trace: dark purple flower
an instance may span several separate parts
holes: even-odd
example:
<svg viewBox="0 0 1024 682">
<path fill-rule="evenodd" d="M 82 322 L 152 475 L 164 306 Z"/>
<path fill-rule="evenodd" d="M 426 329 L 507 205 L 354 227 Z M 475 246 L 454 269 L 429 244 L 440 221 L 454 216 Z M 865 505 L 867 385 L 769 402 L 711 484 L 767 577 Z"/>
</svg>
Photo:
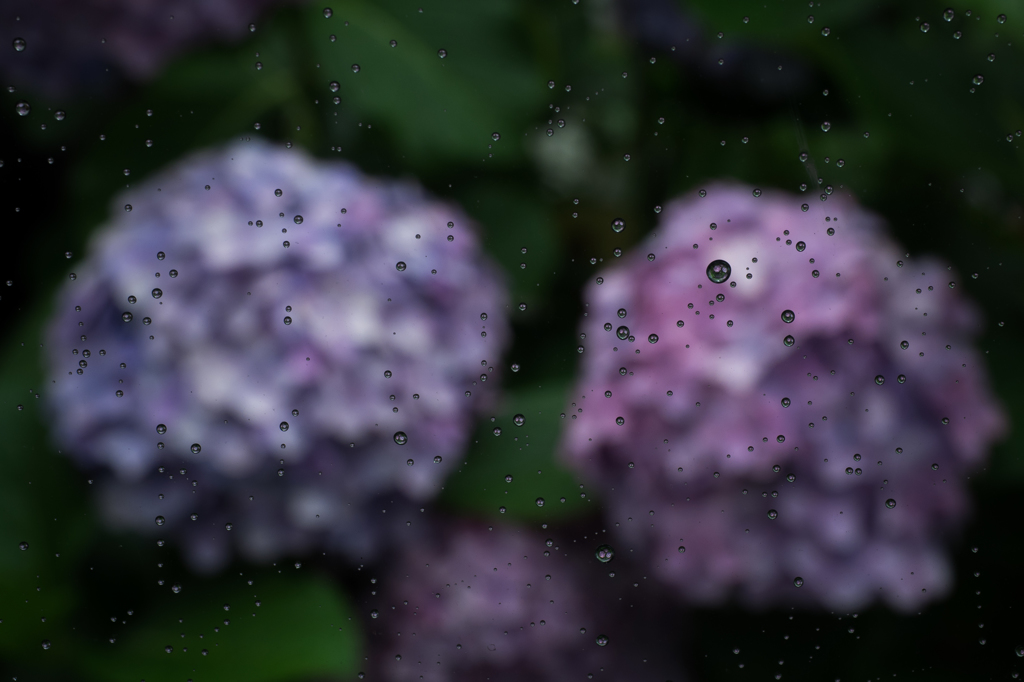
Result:
<svg viewBox="0 0 1024 682">
<path fill-rule="evenodd" d="M 506 526 L 487 527 L 451 521 L 407 545 L 381 581 L 376 581 L 368 606 L 374 678 L 396 682 L 421 679 L 427 682 L 458 680 L 509 682 L 520 680 L 561 681 L 600 673 L 610 680 L 649 679 L 681 678 L 664 652 L 678 648 L 674 627 L 667 626 L 650 585 L 627 586 L 628 578 L 609 576 L 609 565 L 596 560 L 591 542 L 560 541 Z"/>
<path fill-rule="evenodd" d="M 286 4 L 286 0 L 221 0 L 206 2 L 202 0 L 87 0 L 76 2 L 64 0 L 16 0 L 5 4 L 0 20 L 11 43 L 0 49 L 0 68 L 20 86 L 56 97 L 111 84 L 111 71 L 134 81 L 148 80 L 172 58 L 194 46 L 211 41 L 237 39 L 249 33 L 249 25 L 272 6 Z"/>
<path fill-rule="evenodd" d="M 103 485 L 103 507 L 113 524 L 181 537 L 194 566 L 215 568 L 227 560 L 232 542 L 247 557 L 260 559 L 320 546 L 363 557 L 388 538 L 377 526 L 405 503 L 433 498 L 462 450 L 507 341 L 505 291 L 495 268 L 481 250 L 472 224 L 458 208 L 428 198 L 415 185 L 369 179 L 345 163 L 315 161 L 302 152 L 255 141 L 193 155 L 118 199 L 112 221 L 97 233 L 86 260 L 60 294 L 47 341 L 52 377 L 50 401 L 56 438 L 82 467 L 110 472 Z"/>
<path fill-rule="evenodd" d="M 580 471 L 607 484 L 607 507 L 621 538 L 646 553 L 656 575 L 690 601 L 716 605 L 733 594 L 748 605 L 814 603 L 834 608 L 854 608 L 878 598 L 903 611 L 946 593 L 953 578 L 943 539 L 965 519 L 969 504 L 964 475 L 983 462 L 988 445 L 1006 430 L 1003 414 L 987 387 L 984 364 L 970 343 L 979 317 L 955 287 L 957 277 L 939 260 L 906 256 L 885 235 L 878 220 L 838 194 L 803 211 L 800 197 L 732 185 L 709 187 L 706 198 L 680 200 L 667 207 L 655 234 L 586 290 L 586 353 L 564 442 L 566 459 Z M 713 271 L 716 260 L 730 267 Z"/>
</svg>

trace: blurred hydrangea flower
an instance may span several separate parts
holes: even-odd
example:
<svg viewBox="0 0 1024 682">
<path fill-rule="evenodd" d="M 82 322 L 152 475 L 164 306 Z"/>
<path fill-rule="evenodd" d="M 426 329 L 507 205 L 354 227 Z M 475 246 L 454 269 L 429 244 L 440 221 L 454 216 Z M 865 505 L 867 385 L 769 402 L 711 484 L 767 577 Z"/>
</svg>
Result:
<svg viewBox="0 0 1024 682">
<path fill-rule="evenodd" d="M 493 264 L 481 251 L 472 224 L 458 208 L 429 199 L 413 185 L 367 179 L 348 164 L 320 161 L 256 140 L 194 155 L 130 192 L 117 201 L 117 217 L 97 234 L 87 259 L 61 293 L 47 342 L 52 375 L 51 404 L 57 438 L 84 468 L 112 471 L 102 493 L 106 515 L 116 525 L 180 536 L 194 567 L 214 569 L 228 560 L 232 539 L 244 555 L 258 560 L 321 545 L 361 557 L 388 538 L 380 525 L 404 504 L 433 497 L 453 465 L 496 378 L 492 372 L 507 342 L 505 291 Z"/>
<path fill-rule="evenodd" d="M 237 39 L 249 33 L 249 25 L 272 6 L 285 4 L 287 0 L 220 0 L 213 2 L 198 0 L 89 0 L 74 2 L 63 0 L 16 0 L 6 4 L 2 20 L 6 27 L 5 34 L 15 41 L 12 49 L 0 50 L 0 63 L 7 76 L 23 87 L 57 96 L 110 83 L 109 68 L 133 81 L 141 81 L 152 77 L 166 62 L 195 45 L 216 40 Z"/>
<path fill-rule="evenodd" d="M 747 604 L 812 603 L 834 608 L 854 608 L 879 598 L 899 610 L 911 610 L 949 590 L 953 575 L 942 539 L 964 520 L 969 504 L 963 475 L 983 462 L 987 446 L 1005 430 L 1004 416 L 987 387 L 983 362 L 970 345 L 979 316 L 956 289 L 952 270 L 937 260 L 902 256 L 875 218 L 838 194 L 806 211 L 795 196 L 724 184 L 666 207 L 660 226 L 637 251 L 586 289 L 586 350 L 572 418 L 565 434 L 565 456 L 575 467 L 607 484 L 606 502 L 622 537 L 645 551 L 656 574 L 692 602 L 716 604 L 733 594 Z"/>
<path fill-rule="evenodd" d="M 509 682 L 523 680 L 560 681 L 602 671 L 608 679 L 656 679 L 659 674 L 679 680 L 678 672 L 664 655 L 679 648 L 672 629 L 656 613 L 658 600 L 650 600 L 652 591 L 625 587 L 624 578 L 607 577 L 609 565 L 598 562 L 587 543 L 565 543 L 504 525 L 488 528 L 462 522 L 448 522 L 418 536 L 420 541 L 408 544 L 376 588 L 383 593 L 370 599 L 370 635 L 376 679 L 395 681 L 418 680 L 433 682 L 470 679 Z"/>
</svg>

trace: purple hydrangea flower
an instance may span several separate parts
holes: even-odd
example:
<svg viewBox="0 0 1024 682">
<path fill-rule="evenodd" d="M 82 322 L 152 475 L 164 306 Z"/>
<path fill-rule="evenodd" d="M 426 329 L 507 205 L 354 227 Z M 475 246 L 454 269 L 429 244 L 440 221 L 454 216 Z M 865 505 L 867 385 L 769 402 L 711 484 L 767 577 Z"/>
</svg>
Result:
<svg viewBox="0 0 1024 682">
<path fill-rule="evenodd" d="M 272 6 L 286 4 L 281 0 L 220 0 L 213 2 L 198 0 L 174 0 L 170 2 L 150 0 L 87 0 L 76 2 L 65 0 L 15 0 L 6 4 L 1 22 L 6 25 L 5 35 L 16 42 L 0 51 L 0 66 L 18 85 L 56 97 L 109 83 L 108 67 L 134 81 L 147 80 L 175 56 L 196 45 L 217 40 L 237 39 L 249 33 L 249 25 Z"/>
<path fill-rule="evenodd" d="M 101 499 L 113 524 L 181 537 L 194 566 L 215 568 L 228 559 L 232 541 L 244 555 L 257 560 L 322 545 L 357 556 L 367 554 L 388 534 L 374 530 L 400 500 L 422 501 L 435 495 L 465 443 L 508 338 L 504 288 L 495 267 L 481 251 L 473 226 L 458 208 L 429 199 L 414 185 L 369 179 L 345 163 L 315 161 L 302 152 L 253 141 L 193 155 L 117 200 L 114 219 L 95 236 L 89 256 L 61 293 L 49 331 L 52 412 L 57 440 L 85 468 L 109 471 Z"/>
<path fill-rule="evenodd" d="M 885 235 L 879 220 L 838 194 L 803 211 L 799 197 L 724 184 L 666 207 L 659 227 L 635 253 L 609 269 L 586 292 L 586 351 L 564 444 L 565 456 L 577 469 L 607 484 L 607 507 L 624 539 L 646 552 L 656 575 L 693 603 L 716 604 L 733 595 L 751 605 L 807 603 L 851 609 L 879 598 L 899 610 L 911 610 L 949 590 L 953 575 L 943 541 L 964 519 L 969 507 L 964 475 L 983 462 L 988 445 L 1006 429 L 1003 414 L 987 387 L 984 364 L 970 344 L 979 316 L 956 288 L 956 275 L 939 260 L 906 256 Z M 729 271 L 709 267 L 725 260 Z"/>
<path fill-rule="evenodd" d="M 625 577 L 608 577 L 609 564 L 599 563 L 589 542 L 564 542 L 506 526 L 487 528 L 463 522 L 450 522 L 404 547 L 401 555 L 374 588 L 382 594 L 369 599 L 371 650 L 376 679 L 394 681 L 490 680 L 496 682 L 523 680 L 560 681 L 602 671 L 609 680 L 679 678 L 678 670 L 664 654 L 675 650 L 679 644 L 660 613 L 647 583 L 642 591 L 625 585 Z"/>
</svg>

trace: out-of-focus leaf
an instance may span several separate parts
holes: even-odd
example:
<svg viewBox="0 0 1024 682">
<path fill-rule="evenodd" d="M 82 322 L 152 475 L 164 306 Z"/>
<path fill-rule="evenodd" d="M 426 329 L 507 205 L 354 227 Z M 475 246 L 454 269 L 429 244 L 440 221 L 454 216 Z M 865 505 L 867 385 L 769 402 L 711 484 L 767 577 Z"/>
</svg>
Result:
<svg viewBox="0 0 1024 682">
<path fill-rule="evenodd" d="M 313 12 L 307 14 L 309 40 L 320 64 L 321 89 L 315 91 L 326 100 L 334 94 L 328 84 L 337 80 L 342 104 L 358 110 L 363 124 L 383 123 L 395 137 L 401 153 L 416 165 L 429 162 L 432 168 L 445 159 L 503 164 L 521 155 L 522 120 L 547 95 L 546 81 L 525 57 L 529 54 L 516 31 L 518 5 L 510 0 L 483 2 L 460 0 L 416 11 L 415 6 L 390 0 L 352 0 L 327 20 Z M 498 132 L 502 138 L 496 142 L 491 135 Z"/>
<path fill-rule="evenodd" d="M 343 595 L 332 582 L 318 577 L 303 578 L 292 575 L 263 579 L 249 587 L 241 576 L 209 582 L 185 583 L 181 593 L 153 601 L 139 628 L 103 648 L 91 647 L 83 651 L 82 670 L 87 679 L 104 680 L 116 679 L 179 682 L 186 679 L 258 682 L 351 677 L 358 670 L 361 642 L 358 621 L 351 620 L 352 611 Z"/>
<path fill-rule="evenodd" d="M 487 517 L 527 521 L 552 521 L 597 513 L 597 502 L 588 488 L 581 488 L 581 479 L 558 465 L 556 453 L 565 406 L 565 385 L 557 385 L 508 393 L 504 408 L 492 421 L 486 419 L 477 433 L 464 465 L 448 481 L 441 499 L 442 506 L 454 511 Z M 523 426 L 515 426 L 515 415 L 523 415 Z M 496 428 L 502 430 L 498 436 L 493 433 Z M 537 504 L 538 498 L 543 500 L 542 507 Z M 513 481 L 505 482 L 510 474 Z"/>
</svg>

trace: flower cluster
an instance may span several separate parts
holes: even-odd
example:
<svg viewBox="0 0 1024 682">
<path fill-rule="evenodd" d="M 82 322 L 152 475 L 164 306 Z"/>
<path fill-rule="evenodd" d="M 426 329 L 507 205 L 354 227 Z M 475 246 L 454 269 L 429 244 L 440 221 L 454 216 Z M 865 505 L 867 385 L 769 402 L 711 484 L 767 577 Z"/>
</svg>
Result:
<svg viewBox="0 0 1024 682">
<path fill-rule="evenodd" d="M 318 546 L 368 558 L 388 537 L 387 527 L 406 506 L 434 496 L 467 440 L 476 412 L 485 405 L 507 337 L 505 292 L 499 275 L 481 250 L 472 224 L 458 208 L 429 199 L 414 185 L 368 179 L 347 164 L 314 161 L 301 152 L 254 141 L 196 154 L 124 195 L 113 209 L 118 216 L 97 233 L 87 258 L 60 293 L 47 344 L 52 377 L 51 408 L 58 443 L 85 468 L 99 471 L 104 514 L 115 524 L 180 537 L 193 566 L 213 570 L 229 559 L 232 543 L 248 558 L 263 559 Z"/>
<path fill-rule="evenodd" d="M 1005 431 L 1005 419 L 987 387 L 983 362 L 970 344 L 979 316 L 959 293 L 957 278 L 941 261 L 906 256 L 886 237 L 878 220 L 839 194 L 811 207 L 795 196 L 721 184 L 665 208 L 660 225 L 637 252 L 605 272 L 586 292 L 586 352 L 564 441 L 564 456 L 575 468 L 605 484 L 608 509 L 624 541 L 647 555 L 656 575 L 693 603 L 716 604 L 732 596 L 752 605 L 803 603 L 850 609 L 880 598 L 899 610 L 911 610 L 947 591 L 953 578 L 943 539 L 964 520 L 969 504 L 964 475 L 982 462 L 988 445 Z"/>
<path fill-rule="evenodd" d="M 651 605 L 650 593 L 625 592 L 623 578 L 608 577 L 608 566 L 597 559 L 590 544 L 568 543 L 506 526 L 484 528 L 474 524 L 449 522 L 409 544 L 376 587 L 382 596 L 371 598 L 370 635 L 376 678 L 393 681 L 421 679 L 430 682 L 457 679 L 484 679 L 501 682 L 529 679 L 553 682 L 601 672 L 609 679 L 678 678 L 678 669 L 665 657 L 666 641 L 672 642 L 672 630 Z M 602 558 L 609 559 L 612 551 L 606 548 Z"/>
<path fill-rule="evenodd" d="M 55 96 L 101 88 L 110 82 L 109 68 L 133 81 L 147 80 L 175 56 L 198 44 L 216 40 L 236 39 L 248 33 L 250 24 L 272 6 L 284 4 L 281 0 L 221 0 L 215 3 L 196 0 L 175 0 L 168 2 L 121 0 L 88 0 L 77 2 L 62 0 L 15 0 L 5 7 L 5 18 L 11 20 L 6 35 L 13 36 L 14 46 L 0 52 L 0 68 L 20 86 Z"/>
</svg>

